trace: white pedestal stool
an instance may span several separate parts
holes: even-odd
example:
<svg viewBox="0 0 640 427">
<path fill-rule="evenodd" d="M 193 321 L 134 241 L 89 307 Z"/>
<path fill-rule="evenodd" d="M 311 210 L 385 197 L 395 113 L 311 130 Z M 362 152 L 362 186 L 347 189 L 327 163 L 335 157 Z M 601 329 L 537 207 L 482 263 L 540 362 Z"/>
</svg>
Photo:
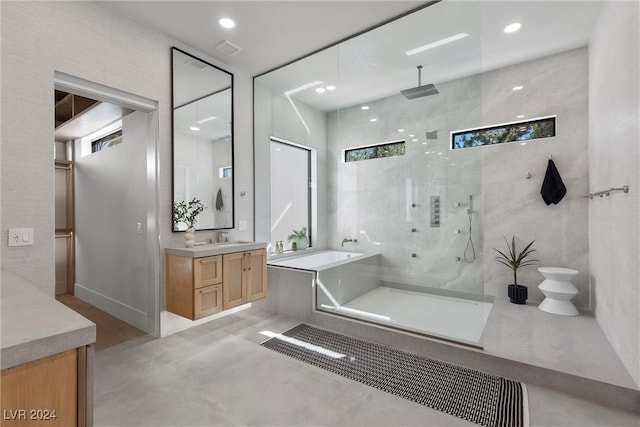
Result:
<svg viewBox="0 0 640 427">
<path fill-rule="evenodd" d="M 538 287 L 546 297 L 539 306 L 539 310 L 554 314 L 566 316 L 577 316 L 579 313 L 571 301 L 572 298 L 579 293 L 578 289 L 571 283 L 571 279 L 578 274 L 578 271 L 571 269 L 555 267 L 539 267 L 538 271 L 546 278 Z"/>
</svg>

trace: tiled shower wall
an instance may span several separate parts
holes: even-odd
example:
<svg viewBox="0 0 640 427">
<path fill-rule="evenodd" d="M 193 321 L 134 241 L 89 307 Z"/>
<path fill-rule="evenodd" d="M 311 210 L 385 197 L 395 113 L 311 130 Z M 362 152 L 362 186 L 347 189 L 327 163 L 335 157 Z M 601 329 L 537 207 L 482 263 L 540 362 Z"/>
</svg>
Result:
<svg viewBox="0 0 640 427">
<path fill-rule="evenodd" d="M 593 293 L 593 307 L 599 324 L 636 383 L 640 385 L 640 278 L 640 240 L 639 156 L 640 126 L 639 120 L 640 86 L 638 72 L 640 63 L 639 54 L 639 7 L 637 2 L 616 2 L 604 4 L 591 41 L 590 61 L 589 150 L 590 184 L 593 190 L 598 190 L 629 185 L 629 194 L 616 193 L 608 197 L 592 199 L 589 204 L 589 219 L 591 282 Z"/>
<path fill-rule="evenodd" d="M 515 236 L 519 245 L 535 239 L 536 257 L 542 265 L 574 268 L 580 272 L 574 281 L 581 293 L 573 300 L 581 307 L 589 306 L 588 267 L 588 199 L 582 198 L 588 192 L 588 117 L 588 48 L 582 48 L 449 82 L 437 84 L 440 94 L 408 101 L 400 94 L 367 103 L 370 110 L 361 110 L 360 105 L 328 113 L 328 219 L 331 246 L 340 247 L 343 238 L 358 238 L 358 244 L 349 244 L 349 250 L 382 253 L 383 279 L 389 281 L 493 295 L 506 295 L 506 285 L 513 282 L 511 272 L 496 262 L 494 248 L 504 248 L 503 236 Z M 525 114 L 527 119 L 557 114 L 557 137 L 532 141 L 450 151 L 450 131 L 516 121 L 516 114 Z M 344 149 L 406 138 L 406 156 L 346 163 L 342 161 Z M 568 189 L 566 197 L 557 205 L 546 206 L 539 194 L 550 154 L 553 158 Z M 528 285 L 530 299 L 535 301 L 544 298 L 537 288 L 543 278 L 533 266 L 518 273 L 518 283 Z M 464 255 L 468 237 L 469 220 L 467 214 L 469 195 L 473 195 L 472 235 L 476 253 L 476 262 L 464 262 Z M 434 194 L 441 197 L 441 224 L 439 228 L 431 228 L 429 200 Z M 437 131 L 437 139 L 426 139 L 426 132 Z M 520 84 L 526 87 L 517 93 L 510 89 Z"/>
</svg>

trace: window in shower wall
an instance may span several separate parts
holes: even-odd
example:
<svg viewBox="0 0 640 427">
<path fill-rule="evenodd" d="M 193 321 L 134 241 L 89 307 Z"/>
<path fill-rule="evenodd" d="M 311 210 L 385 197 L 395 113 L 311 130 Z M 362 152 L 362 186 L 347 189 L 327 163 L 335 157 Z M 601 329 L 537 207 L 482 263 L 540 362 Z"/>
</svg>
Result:
<svg viewBox="0 0 640 427">
<path fill-rule="evenodd" d="M 350 162 L 364 160 L 398 156 L 403 156 L 405 153 L 405 140 L 400 140 L 362 147 L 348 149 L 344 150 L 344 162 Z"/>
<path fill-rule="evenodd" d="M 542 138 L 554 137 L 556 134 L 556 116 L 540 118 L 530 120 L 490 126 L 491 127 L 478 128 L 456 131 L 451 132 L 451 148 L 456 149 L 474 147 L 520 141 L 518 142 Z"/>
<path fill-rule="evenodd" d="M 312 246 L 312 225 L 313 191 L 312 187 L 315 156 L 314 150 L 288 141 L 272 138 L 270 151 L 271 211 L 271 232 L 272 252 L 275 252 L 275 242 L 282 241 L 285 250 L 292 250 L 292 244 L 296 241 L 296 249 L 302 249 Z"/>
</svg>

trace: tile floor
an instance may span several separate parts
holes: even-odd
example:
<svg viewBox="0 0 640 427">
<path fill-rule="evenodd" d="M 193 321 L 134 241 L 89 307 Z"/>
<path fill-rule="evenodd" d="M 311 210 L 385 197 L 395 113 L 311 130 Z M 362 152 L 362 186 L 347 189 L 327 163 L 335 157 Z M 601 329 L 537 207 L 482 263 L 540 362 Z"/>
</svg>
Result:
<svg viewBox="0 0 640 427">
<path fill-rule="evenodd" d="M 252 308 L 161 339 L 142 337 L 96 352 L 95 359 L 95 397 L 94 416 L 95 426 L 308 426 L 461 426 L 473 424 L 347 379 L 264 348 L 258 344 L 266 339 L 259 331 L 281 332 L 299 324 L 298 320 Z M 535 386 L 528 386 L 531 426 L 640 426 L 640 415 L 607 407 Z"/>
<path fill-rule="evenodd" d="M 539 310 L 536 303 L 528 303 L 524 305 L 511 304 L 506 298 L 496 298 L 485 327 L 482 340 L 485 352 L 508 359 L 520 361 L 528 364 L 637 390 L 638 388 L 613 349 L 592 314 L 582 313 L 578 316 L 573 317 L 553 315 Z"/>
</svg>

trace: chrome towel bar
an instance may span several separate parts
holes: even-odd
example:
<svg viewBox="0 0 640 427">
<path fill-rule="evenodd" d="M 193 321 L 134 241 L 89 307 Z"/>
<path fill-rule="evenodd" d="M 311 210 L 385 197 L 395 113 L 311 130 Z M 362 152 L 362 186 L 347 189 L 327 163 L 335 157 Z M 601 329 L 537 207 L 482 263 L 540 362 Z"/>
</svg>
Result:
<svg viewBox="0 0 640 427">
<path fill-rule="evenodd" d="M 619 188 L 615 188 L 613 187 L 607 190 L 598 191 L 593 193 L 591 193 L 583 197 L 588 197 L 592 199 L 596 196 L 598 196 L 602 198 L 604 196 L 609 196 L 611 192 L 615 192 L 620 191 L 626 193 L 630 192 L 629 191 L 629 186 L 627 185 L 623 185 L 625 186 Z"/>
</svg>

